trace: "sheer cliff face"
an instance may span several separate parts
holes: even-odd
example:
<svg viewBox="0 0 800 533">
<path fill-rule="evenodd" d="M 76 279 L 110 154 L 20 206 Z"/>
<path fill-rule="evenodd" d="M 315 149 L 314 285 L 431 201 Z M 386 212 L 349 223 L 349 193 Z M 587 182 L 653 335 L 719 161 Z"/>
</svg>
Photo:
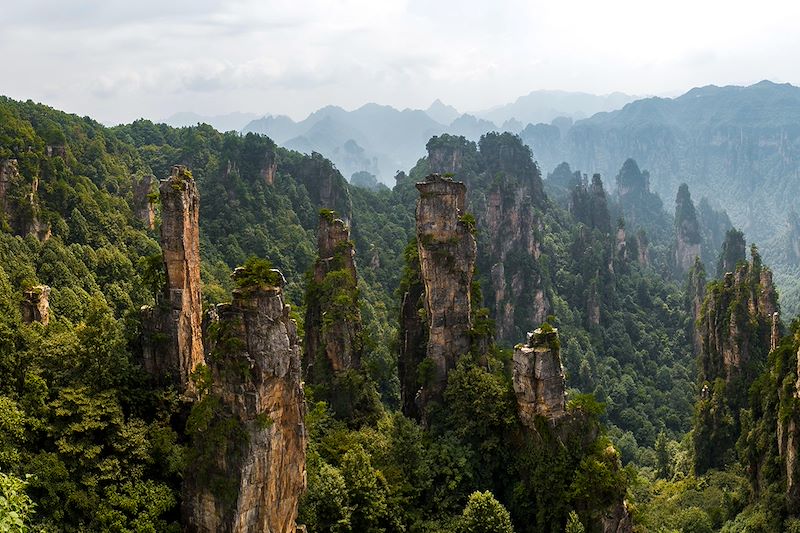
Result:
<svg viewBox="0 0 800 533">
<path fill-rule="evenodd" d="M 755 257 L 752 262 L 740 266 L 735 273 L 728 273 L 721 282 L 710 286 L 699 320 L 698 329 L 701 349 L 702 379 L 710 381 L 719 378 L 729 380 L 746 366 L 751 359 L 752 346 L 764 347 L 758 357 L 764 357 L 771 343 L 773 313 L 778 311 L 777 295 L 772 282 L 771 272 L 760 264 L 760 260 Z"/>
<path fill-rule="evenodd" d="M 403 413 L 410 418 L 419 419 L 421 414 L 418 407 L 417 397 L 420 387 L 418 372 L 418 366 L 425 359 L 427 348 L 427 340 L 428 328 L 420 312 L 424 307 L 424 286 L 420 277 L 419 257 L 415 245 L 414 250 L 406 250 L 408 264 L 407 267 L 411 273 L 408 285 L 404 290 L 401 304 L 400 325 L 400 353 L 398 359 L 398 371 L 401 388 L 401 402 Z"/>
<path fill-rule="evenodd" d="M 513 359 L 513 386 L 517 400 L 518 413 L 523 424 L 529 428 L 534 428 L 535 416 L 541 416 L 553 421 L 559 420 L 566 414 L 565 379 L 560 357 L 560 347 L 557 329 L 550 327 L 536 329 L 529 337 L 527 344 L 515 347 Z"/>
<path fill-rule="evenodd" d="M 182 391 L 193 389 L 190 376 L 198 364 L 203 363 L 202 328 L 202 309 L 200 271 L 199 230 L 199 196 L 195 182 L 190 173 L 185 167 L 177 166 L 172 169 L 172 175 L 160 184 L 160 196 L 162 204 L 161 244 L 166 276 L 166 282 L 163 305 L 144 312 L 144 332 L 152 334 L 143 338 L 145 369 L 157 376 L 169 375 Z M 154 339 L 165 336 L 168 340 L 164 343 L 158 343 Z"/>
<path fill-rule="evenodd" d="M 24 323 L 28 323 L 38 322 L 46 326 L 49 322 L 49 303 L 50 287 L 45 285 L 39 285 L 23 292 L 24 298 L 20 305 L 22 318 Z"/>
<path fill-rule="evenodd" d="M 47 240 L 51 235 L 50 225 L 39 219 L 40 208 L 38 198 L 39 176 L 34 176 L 30 179 L 20 174 L 17 159 L 0 159 L 0 225 L 4 220 L 8 225 L 10 230 L 21 236 L 33 235 L 41 241 Z"/>
<path fill-rule="evenodd" d="M 133 177 L 133 188 L 134 214 L 147 228 L 151 230 L 155 228 L 155 210 L 150 196 L 155 182 L 155 177 L 151 175 L 147 175 L 139 177 Z"/>
<path fill-rule="evenodd" d="M 702 256 L 700 227 L 697 218 L 696 211 L 686 184 L 682 184 L 678 191 L 676 199 L 675 224 L 676 239 L 675 256 L 675 263 L 679 272 L 686 273 L 694 264 L 696 258 Z"/>
<path fill-rule="evenodd" d="M 427 358 L 433 363 L 433 374 L 428 391 L 435 396 L 440 395 L 444 389 L 448 372 L 454 367 L 459 357 L 470 350 L 470 330 L 472 325 L 471 290 L 477 250 L 475 238 L 470 224 L 463 218 L 466 199 L 466 188 L 464 184 L 433 174 L 415 186 L 420 192 L 416 210 L 416 228 L 420 266 L 420 276 L 424 286 L 424 299 L 428 325 Z"/>
<path fill-rule="evenodd" d="M 699 258 L 695 258 L 694 265 L 690 270 L 688 276 L 689 279 L 687 289 L 687 307 L 692 319 L 692 324 L 691 331 L 695 350 L 695 354 L 699 354 L 702 348 L 701 337 L 701 332 L 699 328 L 694 327 L 694 323 L 700 318 L 705 297 L 706 279 L 706 274 L 703 264 Z"/>
<path fill-rule="evenodd" d="M 361 318 L 357 300 L 357 276 L 355 262 L 355 254 L 347 225 L 330 211 L 323 211 L 320 216 L 318 231 L 318 245 L 319 255 L 314 267 L 313 280 L 307 295 L 305 351 L 307 377 L 314 382 L 318 382 L 331 372 L 335 374 L 359 366 L 362 347 L 361 336 Z M 318 365 L 327 365 L 323 369 Z"/>
<path fill-rule="evenodd" d="M 276 287 L 235 290 L 233 303 L 217 306 L 217 319 L 210 327 L 207 357 L 211 380 L 210 390 L 201 401 L 213 406 L 216 420 L 224 422 L 214 430 L 222 431 L 221 442 L 216 443 L 213 435 L 199 434 L 196 438 L 203 450 L 204 463 L 188 469 L 184 487 L 184 515 L 188 531 L 208 533 L 283 532 L 294 532 L 299 499 L 305 488 L 305 457 L 306 436 L 304 422 L 305 406 L 301 382 L 299 342 L 295 322 L 289 318 L 289 306 L 284 304 L 281 288 Z"/>
</svg>

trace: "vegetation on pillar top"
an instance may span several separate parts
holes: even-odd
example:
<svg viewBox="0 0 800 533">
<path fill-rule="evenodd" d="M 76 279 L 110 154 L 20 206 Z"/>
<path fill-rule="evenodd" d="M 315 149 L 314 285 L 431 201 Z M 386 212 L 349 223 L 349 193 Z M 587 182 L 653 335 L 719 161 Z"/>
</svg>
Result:
<svg viewBox="0 0 800 533">
<path fill-rule="evenodd" d="M 233 279 L 237 289 L 241 291 L 245 294 L 250 294 L 258 290 L 263 290 L 282 287 L 284 283 L 283 277 L 279 270 L 275 269 L 269 260 L 253 257 L 251 257 L 245 261 L 243 266 L 236 269 L 233 274 Z"/>
</svg>

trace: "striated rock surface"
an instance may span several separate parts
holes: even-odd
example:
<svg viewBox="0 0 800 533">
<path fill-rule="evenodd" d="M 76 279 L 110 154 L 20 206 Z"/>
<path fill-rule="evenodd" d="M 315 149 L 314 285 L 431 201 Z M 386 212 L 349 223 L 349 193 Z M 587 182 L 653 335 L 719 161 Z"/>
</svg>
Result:
<svg viewBox="0 0 800 533">
<path fill-rule="evenodd" d="M 400 288 L 403 292 L 400 314 L 399 328 L 400 350 L 398 358 L 398 372 L 401 390 L 401 407 L 404 414 L 411 418 L 420 419 L 420 413 L 417 399 L 421 385 L 419 381 L 418 366 L 425 358 L 427 351 L 427 343 L 428 327 L 424 318 L 424 286 L 420 277 L 420 270 L 418 250 L 415 243 L 413 249 L 406 249 L 407 267 L 409 271 L 408 285 Z"/>
<path fill-rule="evenodd" d="M 513 387 L 516 395 L 518 412 L 522 423 L 529 428 L 533 428 L 536 415 L 555 422 L 566 415 L 565 379 L 560 356 L 560 343 L 557 330 L 547 325 L 529 334 L 528 342 L 524 345 L 518 345 L 515 349 L 513 357 Z"/>
<path fill-rule="evenodd" d="M 17 159 L 0 159 L 0 214 L 5 220 L 10 230 L 21 236 L 33 235 L 41 241 L 46 241 L 52 235 L 50 225 L 39 219 L 40 209 L 38 197 L 39 176 L 34 176 L 29 180 L 20 174 Z"/>
<path fill-rule="evenodd" d="M 289 306 L 284 303 L 281 287 L 257 287 L 235 290 L 233 303 L 217 306 L 217 319 L 209 327 L 207 359 L 210 379 L 207 395 L 195 406 L 195 410 L 211 409 L 214 417 L 204 430 L 194 434 L 196 462 L 187 472 L 184 484 L 183 512 L 186 531 L 199 533 L 294 532 L 300 496 L 305 489 L 306 433 L 304 424 L 305 406 L 301 381 L 300 354 L 296 325 L 289 317 Z"/>
<path fill-rule="evenodd" d="M 306 299 L 307 307 L 305 321 L 306 326 L 305 347 L 305 368 L 308 379 L 313 382 L 319 382 L 332 372 L 336 374 L 345 370 L 359 367 L 362 348 L 361 319 L 357 298 L 357 276 L 353 243 L 350 239 L 350 228 L 331 211 L 323 210 L 320 214 L 318 230 L 318 258 L 314 266 L 313 281 L 309 288 Z"/>
<path fill-rule="evenodd" d="M 771 343 L 772 321 L 773 315 L 778 309 L 777 296 L 770 271 L 761 265 L 760 259 L 754 249 L 751 262 L 740 264 L 735 273 L 727 273 L 722 281 L 710 286 L 698 322 L 698 332 L 701 348 L 702 380 L 712 381 L 720 377 L 729 380 L 741 370 L 751 359 L 751 350 L 753 346 L 769 347 Z"/>
<path fill-rule="evenodd" d="M 695 263 L 695 259 L 702 256 L 701 246 L 702 240 L 696 210 L 687 185 L 682 183 L 678 190 L 676 198 L 675 225 L 676 246 L 675 251 L 675 264 L 680 273 L 688 272 Z"/>
<path fill-rule="evenodd" d="M 640 266 L 649 266 L 649 242 L 646 234 L 644 230 L 641 230 L 636 233 L 635 239 L 637 250 L 637 261 Z"/>
<path fill-rule="evenodd" d="M 424 286 L 424 306 L 428 324 L 427 358 L 433 363 L 433 373 L 423 395 L 439 396 L 444 389 L 448 373 L 455 365 L 459 357 L 469 351 L 471 346 L 470 335 L 472 324 L 471 290 L 477 250 L 472 223 L 465 217 L 466 185 L 433 173 L 416 185 L 420 193 L 416 209 L 416 229 L 420 268 L 420 276 Z"/>
<path fill-rule="evenodd" d="M 694 350 L 695 354 L 700 354 L 702 347 L 700 329 L 695 326 L 695 322 L 700 318 L 704 302 L 706 285 L 706 274 L 704 266 L 699 257 L 696 257 L 693 267 L 689 270 L 686 300 L 686 307 L 692 319 L 691 334 L 694 344 Z"/>
<path fill-rule="evenodd" d="M 202 308 L 200 270 L 199 229 L 199 197 L 196 184 L 189 171 L 184 166 L 175 166 L 169 179 L 161 181 L 160 190 L 162 213 L 161 242 L 166 278 L 163 301 L 156 308 L 143 308 L 142 313 L 144 335 L 142 339 L 144 366 L 148 372 L 160 378 L 166 376 L 179 386 L 180 391 L 190 391 L 194 388 L 190 377 L 197 365 L 203 362 L 202 325 Z"/>
<path fill-rule="evenodd" d="M 49 322 L 49 303 L 50 287 L 45 285 L 39 285 L 23 292 L 23 299 L 20 305 L 22 318 L 23 322 L 29 324 L 34 322 L 38 322 L 46 326 Z"/>
<path fill-rule="evenodd" d="M 140 177 L 133 177 L 133 202 L 134 214 L 138 220 L 142 221 L 149 230 L 155 229 L 155 211 L 151 195 L 156 180 L 154 176 L 150 175 L 144 175 Z"/>
</svg>

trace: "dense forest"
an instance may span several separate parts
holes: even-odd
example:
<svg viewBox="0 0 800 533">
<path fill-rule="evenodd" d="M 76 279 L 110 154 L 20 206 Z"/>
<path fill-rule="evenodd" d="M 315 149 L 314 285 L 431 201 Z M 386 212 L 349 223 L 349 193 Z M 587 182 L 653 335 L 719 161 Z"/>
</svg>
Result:
<svg viewBox="0 0 800 533">
<path fill-rule="evenodd" d="M 426 156 L 386 188 L 362 174 L 349 183 L 325 156 L 286 150 L 261 134 L 220 133 L 207 125 L 176 128 L 143 120 L 111 128 L 34 103 L 1 98 L 0 111 L 0 531 L 180 531 L 211 506 L 224 522 L 245 496 L 225 475 L 265 439 L 291 433 L 277 417 L 247 418 L 263 383 L 236 362 L 256 353 L 252 339 L 269 339 L 300 366 L 280 369 L 302 392 L 289 394 L 303 434 L 292 468 L 301 461 L 303 494 L 288 514 L 310 532 L 798 531 L 800 415 L 799 323 L 781 317 L 777 291 L 756 247 L 746 256 L 745 236 L 704 197 L 696 206 L 687 185 L 680 185 L 673 209 L 650 188 L 649 173 L 629 158 L 615 176 L 587 175 L 563 163 L 544 177 L 529 146 L 511 133 L 486 133 L 477 143 L 452 134 L 429 138 Z M 160 312 L 181 309 L 174 296 L 189 298 L 190 274 L 176 286 L 173 259 L 168 228 L 181 213 L 191 236 L 193 205 L 199 205 L 197 335 L 202 331 L 205 350 L 182 383 L 151 371 L 170 343 Z M 525 357 L 549 362 L 550 374 L 530 374 L 549 399 L 525 405 Z"/>
</svg>

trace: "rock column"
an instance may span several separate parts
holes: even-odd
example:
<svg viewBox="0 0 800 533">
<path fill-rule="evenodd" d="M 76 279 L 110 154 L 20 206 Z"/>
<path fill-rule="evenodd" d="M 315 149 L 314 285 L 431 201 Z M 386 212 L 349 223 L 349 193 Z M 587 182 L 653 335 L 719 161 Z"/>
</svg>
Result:
<svg viewBox="0 0 800 533">
<path fill-rule="evenodd" d="M 517 400 L 518 413 L 522 422 L 526 427 L 533 428 L 536 416 L 541 416 L 553 421 L 562 418 L 566 412 L 565 379 L 560 357 L 560 343 L 557 330 L 546 325 L 529 334 L 528 342 L 524 345 L 518 345 L 515 349 L 513 357 L 513 385 Z"/>
<path fill-rule="evenodd" d="M 423 397 L 430 395 L 437 397 L 444 391 L 448 372 L 455 367 L 457 360 L 471 349 L 470 330 L 472 326 L 471 291 L 477 248 L 472 226 L 465 217 L 466 185 L 433 173 L 416 186 L 420 193 L 416 209 L 416 229 L 420 267 L 420 274 L 424 287 L 424 298 L 428 327 L 427 358 L 432 364 L 432 373 L 423 389 Z"/>
<path fill-rule="evenodd" d="M 29 324 L 34 322 L 38 322 L 46 326 L 49 322 L 49 301 L 50 287 L 43 285 L 39 285 L 23 292 L 24 299 L 21 303 L 21 311 L 23 322 Z"/>
<path fill-rule="evenodd" d="M 210 390 L 200 402 L 207 402 L 215 415 L 209 429 L 195 436 L 196 445 L 203 450 L 203 462 L 188 470 L 184 486 L 184 516 L 186 531 L 199 533 L 294 532 L 299 500 L 306 483 L 306 433 L 304 423 L 305 406 L 301 382 L 300 353 L 296 324 L 289 316 L 289 306 L 284 303 L 281 287 L 257 287 L 250 289 L 236 289 L 232 303 L 217 306 L 217 317 L 210 327 L 207 358 L 211 381 Z"/>
</svg>

